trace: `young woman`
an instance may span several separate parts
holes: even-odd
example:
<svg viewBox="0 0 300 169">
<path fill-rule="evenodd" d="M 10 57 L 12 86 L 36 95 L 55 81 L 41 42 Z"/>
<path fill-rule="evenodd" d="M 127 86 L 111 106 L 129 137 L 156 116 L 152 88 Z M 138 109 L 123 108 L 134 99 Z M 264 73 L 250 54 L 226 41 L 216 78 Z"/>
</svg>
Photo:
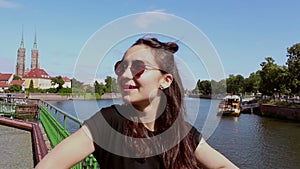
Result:
<svg viewBox="0 0 300 169">
<path fill-rule="evenodd" d="M 101 169 L 184 169 L 211 168 L 237 168 L 234 164 L 221 154 L 207 144 L 198 131 L 184 120 L 185 112 L 183 97 L 183 88 L 174 59 L 174 54 L 178 49 L 178 45 L 172 42 L 164 43 L 154 38 L 145 39 L 143 38 L 138 40 L 127 50 L 122 59 L 115 64 L 115 72 L 118 77 L 118 82 L 125 105 L 114 105 L 102 109 L 89 119 L 85 121 L 84 125 L 79 130 L 56 146 L 35 168 L 69 168 L 82 160 L 91 153 L 96 157 Z"/>
</svg>

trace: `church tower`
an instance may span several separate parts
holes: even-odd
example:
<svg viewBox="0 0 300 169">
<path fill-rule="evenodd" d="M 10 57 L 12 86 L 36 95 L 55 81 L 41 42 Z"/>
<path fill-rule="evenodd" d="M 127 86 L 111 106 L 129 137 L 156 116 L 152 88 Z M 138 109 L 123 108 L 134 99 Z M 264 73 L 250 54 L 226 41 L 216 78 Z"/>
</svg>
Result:
<svg viewBox="0 0 300 169">
<path fill-rule="evenodd" d="M 18 48 L 17 55 L 16 73 L 17 76 L 23 77 L 25 72 L 25 54 L 26 50 L 24 46 L 23 29 L 22 32 L 22 37 L 20 47 Z"/>
<path fill-rule="evenodd" d="M 37 40 L 36 31 L 35 33 L 35 38 L 33 47 L 31 51 L 31 70 L 36 68 L 40 68 L 39 61 L 39 52 L 37 46 Z"/>
</svg>

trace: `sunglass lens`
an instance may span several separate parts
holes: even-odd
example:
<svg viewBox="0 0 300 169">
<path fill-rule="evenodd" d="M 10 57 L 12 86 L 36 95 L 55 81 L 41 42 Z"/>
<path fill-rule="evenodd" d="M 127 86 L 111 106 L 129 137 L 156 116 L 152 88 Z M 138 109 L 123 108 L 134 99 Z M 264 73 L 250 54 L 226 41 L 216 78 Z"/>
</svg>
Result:
<svg viewBox="0 0 300 169">
<path fill-rule="evenodd" d="M 131 66 L 130 69 L 131 72 L 134 77 L 139 77 L 144 73 L 145 69 L 145 65 L 143 61 L 133 61 Z M 117 61 L 114 67 L 115 71 L 115 73 L 117 76 L 121 76 L 126 70 L 128 66 L 127 62 L 122 61 L 118 61 L 118 63 Z"/>
<path fill-rule="evenodd" d="M 133 75 L 133 76 L 138 77 L 139 77 L 143 74 L 145 70 L 145 66 L 144 62 L 140 61 L 134 61 L 131 66 L 131 68 L 130 68 Z"/>
<path fill-rule="evenodd" d="M 117 61 L 119 62 L 116 62 L 114 69 L 115 67 L 115 74 L 119 76 L 124 73 L 124 68 L 123 67 L 125 66 L 123 66 L 121 61 Z"/>
</svg>

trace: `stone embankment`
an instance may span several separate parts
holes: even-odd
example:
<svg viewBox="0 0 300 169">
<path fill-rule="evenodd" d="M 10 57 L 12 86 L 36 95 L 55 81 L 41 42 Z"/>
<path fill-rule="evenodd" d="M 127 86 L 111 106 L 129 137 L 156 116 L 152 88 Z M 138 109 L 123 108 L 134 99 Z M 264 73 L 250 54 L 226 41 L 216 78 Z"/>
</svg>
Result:
<svg viewBox="0 0 300 169">
<path fill-rule="evenodd" d="M 35 99 L 39 99 L 47 101 L 55 101 L 72 100 L 84 100 L 93 99 L 91 98 L 87 98 L 83 95 L 68 95 L 70 96 L 64 95 L 60 95 L 53 93 L 31 93 L 28 95 L 27 95 L 23 93 L 10 93 L 9 95 L 13 96 L 15 98 L 24 98 Z M 121 94 L 119 93 L 104 93 L 106 94 L 102 95 L 101 99 L 114 99 L 121 98 Z M 0 97 L 7 97 L 8 94 L 6 93 L 0 93 Z"/>
<path fill-rule="evenodd" d="M 28 98 L 35 99 L 39 99 L 47 101 L 54 101 L 71 100 L 86 100 L 88 99 L 84 97 L 86 96 L 81 95 L 77 95 L 69 96 L 59 95 L 52 93 L 32 93 L 30 94 L 29 94 Z M 101 99 L 112 99 L 119 98 L 121 97 L 120 93 L 104 93 L 106 94 L 102 95 Z"/>
<path fill-rule="evenodd" d="M 296 121 L 300 122 L 300 108 L 286 107 L 279 106 L 266 104 L 262 104 L 260 107 L 260 111 L 256 114 L 263 116 L 276 118 L 280 119 L 284 119 Z"/>
<path fill-rule="evenodd" d="M 70 100 L 84 100 L 84 96 L 72 96 L 58 95 L 54 93 L 30 93 L 27 97 L 31 99 L 39 99 L 47 101 L 53 101 Z"/>
</svg>

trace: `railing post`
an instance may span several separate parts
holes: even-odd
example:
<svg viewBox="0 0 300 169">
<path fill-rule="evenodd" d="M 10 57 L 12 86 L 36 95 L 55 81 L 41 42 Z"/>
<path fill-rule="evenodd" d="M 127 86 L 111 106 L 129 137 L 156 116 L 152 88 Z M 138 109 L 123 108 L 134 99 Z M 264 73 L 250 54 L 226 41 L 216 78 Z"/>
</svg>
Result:
<svg viewBox="0 0 300 169">
<path fill-rule="evenodd" d="M 46 106 L 40 108 L 41 112 L 41 117 L 42 124 L 46 126 L 45 127 L 46 132 L 50 139 L 51 144 L 53 147 L 57 145 L 63 139 L 67 137 L 71 134 L 67 131 L 67 119 L 68 119 L 76 123 L 81 127 L 81 126 L 83 122 L 79 119 L 48 103 L 44 101 L 42 101 Z M 99 166 L 96 159 L 91 155 L 86 158 L 86 159 L 72 167 L 72 169 L 81 168 L 93 168 L 97 169 L 100 167 Z M 62 124 L 58 122 L 58 118 L 59 116 L 63 116 L 63 120 Z M 56 112 L 51 111 L 53 108 Z M 56 120 L 55 118 L 54 116 L 56 116 Z"/>
<path fill-rule="evenodd" d="M 58 119 L 58 112 L 55 108 L 55 117 L 57 121 Z"/>
<path fill-rule="evenodd" d="M 64 125 L 64 129 L 67 130 L 66 125 L 66 119 L 67 119 L 65 115 L 64 116 L 64 121 L 63 119 Z"/>
</svg>

